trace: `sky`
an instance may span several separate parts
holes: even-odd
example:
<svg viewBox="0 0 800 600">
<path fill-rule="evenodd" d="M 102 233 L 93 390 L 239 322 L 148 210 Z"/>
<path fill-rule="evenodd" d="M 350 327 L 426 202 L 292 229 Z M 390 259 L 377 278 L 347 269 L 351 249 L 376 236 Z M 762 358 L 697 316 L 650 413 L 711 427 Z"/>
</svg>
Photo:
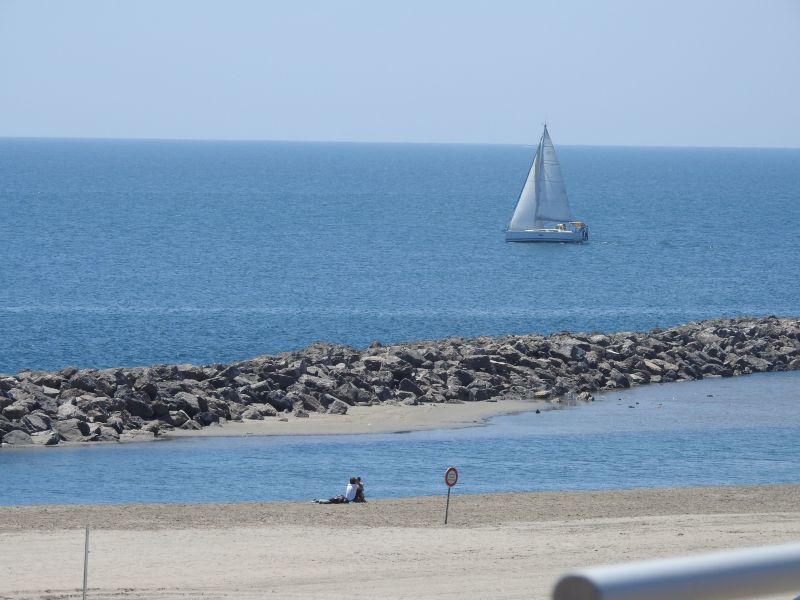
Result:
<svg viewBox="0 0 800 600">
<path fill-rule="evenodd" d="M 680 146 L 800 147 L 800 0 L 539 1 L 401 0 L 389 1 L 107 0 L 0 0 L 0 137 L 72 137 L 287 140 L 536 144 L 544 121 L 558 144 Z"/>
</svg>

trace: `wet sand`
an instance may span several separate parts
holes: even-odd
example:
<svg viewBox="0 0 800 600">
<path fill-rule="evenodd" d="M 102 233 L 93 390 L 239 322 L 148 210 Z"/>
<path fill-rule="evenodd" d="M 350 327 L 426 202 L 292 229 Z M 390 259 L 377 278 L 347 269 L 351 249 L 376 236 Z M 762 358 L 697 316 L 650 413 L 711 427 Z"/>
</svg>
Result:
<svg viewBox="0 0 800 600">
<path fill-rule="evenodd" d="M 483 425 L 492 417 L 540 409 L 547 410 L 559 406 L 540 400 L 508 400 L 484 401 L 456 404 L 443 404 L 427 403 L 414 406 L 400 405 L 351 406 L 345 415 L 310 413 L 308 417 L 299 418 L 289 414 L 266 418 L 261 421 L 227 422 L 223 425 L 206 427 L 200 430 L 177 430 L 166 432 L 162 437 L 198 437 L 296 435 L 377 434 L 448 428 L 456 428 Z M 287 418 L 281 421 L 280 416 Z"/>
<path fill-rule="evenodd" d="M 800 485 L 768 486 L 555 493 L 452 495 L 449 525 L 443 525 L 444 497 L 423 497 L 345 505 L 319 505 L 308 503 L 189 505 L 64 506 L 0 507 L 0 597 L 4 600 L 80 598 L 85 524 L 91 525 L 89 585 L 91 598 L 169 599 L 178 598 L 328 598 L 346 596 L 356 598 L 548 598 L 556 579 L 568 570 L 590 565 L 800 540 Z"/>
</svg>

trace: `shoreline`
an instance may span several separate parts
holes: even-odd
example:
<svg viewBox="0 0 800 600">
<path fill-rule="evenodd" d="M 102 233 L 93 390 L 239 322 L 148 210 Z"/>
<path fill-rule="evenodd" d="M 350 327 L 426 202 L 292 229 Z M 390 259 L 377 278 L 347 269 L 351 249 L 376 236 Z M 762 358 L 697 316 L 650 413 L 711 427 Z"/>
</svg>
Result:
<svg viewBox="0 0 800 600">
<path fill-rule="evenodd" d="M 307 417 L 299 418 L 288 414 L 285 421 L 274 419 L 240 422 L 231 421 L 197 430 L 172 430 L 160 436 L 163 440 L 203 437 L 285 436 L 397 434 L 440 429 L 456 429 L 487 426 L 490 420 L 496 417 L 540 410 L 558 410 L 557 406 L 542 400 L 505 399 L 498 401 L 479 401 L 461 404 L 421 404 L 414 406 L 400 405 L 352 406 L 345 415 L 333 415 L 322 413 L 310 413 Z"/>
<path fill-rule="evenodd" d="M 799 484 L 612 491 L 471 495 L 452 494 L 448 526 L 443 524 L 444 496 L 371 501 L 365 504 L 319 505 L 309 503 L 50 506 L 0 507 L 0 597 L 9 600 L 65 600 L 80 597 L 85 525 L 90 527 L 89 596 L 157 600 L 200 598 L 251 600 L 267 597 L 326 599 L 347 589 L 354 598 L 434 598 L 474 597 L 503 599 L 548 598 L 557 579 L 570 570 L 595 565 L 787 542 L 800 538 Z"/>
</svg>

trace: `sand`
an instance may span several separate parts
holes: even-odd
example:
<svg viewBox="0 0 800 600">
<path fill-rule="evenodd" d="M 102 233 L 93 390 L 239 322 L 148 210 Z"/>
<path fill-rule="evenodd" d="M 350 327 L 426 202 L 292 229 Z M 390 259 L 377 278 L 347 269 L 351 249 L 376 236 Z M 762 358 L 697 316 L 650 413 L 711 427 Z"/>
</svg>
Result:
<svg viewBox="0 0 800 600">
<path fill-rule="evenodd" d="M 800 485 L 626 491 L 479 495 L 452 495 L 449 525 L 443 525 L 444 497 L 428 497 L 368 502 L 362 505 L 269 504 L 0 507 L 0 600 L 80 598 L 85 523 L 90 525 L 89 599 L 121 598 L 167 600 L 179 598 L 428 598 L 548 598 L 558 576 L 572 569 L 590 565 L 800 540 Z"/>
<path fill-rule="evenodd" d="M 482 425 L 489 419 L 496 416 L 540 409 L 547 410 L 559 407 L 546 401 L 505 399 L 498 401 L 485 401 L 456 404 L 443 404 L 427 403 L 414 406 L 396 405 L 352 406 L 345 415 L 310 413 L 309 417 L 297 418 L 290 414 L 285 415 L 286 422 L 274 417 L 268 417 L 261 421 L 227 422 L 223 425 L 206 427 L 201 430 L 177 430 L 166 432 L 163 437 L 183 437 L 285 435 L 316 435 L 393 433 L 444 428 L 455 428 Z"/>
</svg>

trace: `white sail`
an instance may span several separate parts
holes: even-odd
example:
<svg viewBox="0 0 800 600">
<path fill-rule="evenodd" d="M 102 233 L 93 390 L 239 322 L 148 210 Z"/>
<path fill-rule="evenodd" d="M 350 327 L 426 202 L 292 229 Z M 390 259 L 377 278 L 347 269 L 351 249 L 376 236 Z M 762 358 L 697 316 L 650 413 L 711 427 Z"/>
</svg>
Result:
<svg viewBox="0 0 800 600">
<path fill-rule="evenodd" d="M 555 149 L 545 126 L 544 130 L 525 184 L 520 195 L 508 229 L 517 231 L 542 228 L 545 222 L 568 222 L 572 220 L 568 199 Z"/>
</svg>

